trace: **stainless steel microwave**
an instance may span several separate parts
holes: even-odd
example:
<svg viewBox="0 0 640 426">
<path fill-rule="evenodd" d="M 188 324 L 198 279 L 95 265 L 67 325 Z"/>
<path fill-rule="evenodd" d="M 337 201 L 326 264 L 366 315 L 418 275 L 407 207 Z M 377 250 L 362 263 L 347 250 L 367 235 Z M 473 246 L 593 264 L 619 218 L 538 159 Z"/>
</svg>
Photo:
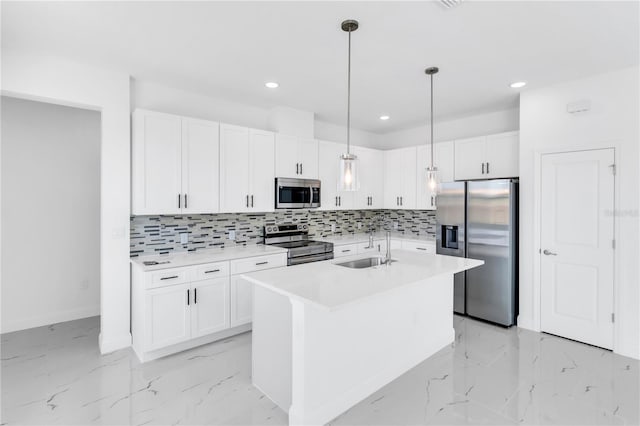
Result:
<svg viewBox="0 0 640 426">
<path fill-rule="evenodd" d="M 308 179 L 284 178 L 275 178 L 275 209 L 282 209 L 315 208 L 320 207 L 320 192 L 321 184 L 320 180 Z"/>
</svg>

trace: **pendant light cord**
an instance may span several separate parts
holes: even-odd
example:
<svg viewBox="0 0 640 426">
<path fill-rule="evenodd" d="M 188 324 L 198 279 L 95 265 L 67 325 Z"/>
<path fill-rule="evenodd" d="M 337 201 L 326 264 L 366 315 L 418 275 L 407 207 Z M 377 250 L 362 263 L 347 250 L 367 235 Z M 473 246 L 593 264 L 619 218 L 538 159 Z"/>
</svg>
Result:
<svg viewBox="0 0 640 426">
<path fill-rule="evenodd" d="M 431 147 L 431 169 L 433 169 L 434 160 L 433 137 L 433 118 L 434 114 L 433 107 L 433 74 L 431 74 L 430 77 L 430 111 L 431 115 L 430 122 Z"/>
<path fill-rule="evenodd" d="M 351 29 L 348 32 L 348 85 L 347 108 L 347 154 L 350 154 L 350 102 L 351 80 Z"/>
</svg>

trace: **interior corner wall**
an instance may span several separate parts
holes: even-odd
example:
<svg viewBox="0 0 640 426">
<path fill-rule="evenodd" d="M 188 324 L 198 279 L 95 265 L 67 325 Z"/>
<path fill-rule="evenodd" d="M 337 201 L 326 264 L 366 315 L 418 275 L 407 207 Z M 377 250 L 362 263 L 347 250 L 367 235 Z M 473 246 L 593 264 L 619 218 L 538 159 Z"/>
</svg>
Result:
<svg viewBox="0 0 640 426">
<path fill-rule="evenodd" d="M 539 249 L 540 243 L 539 192 L 537 164 L 542 153 L 614 147 L 616 152 L 615 259 L 614 308 L 616 315 L 614 342 L 614 352 L 640 359 L 640 287 L 639 276 L 640 242 L 639 193 L 640 179 L 638 166 L 640 138 L 640 68 L 634 67 L 522 93 L 520 103 L 520 282 L 519 326 L 540 331 L 540 316 Z M 590 100 L 592 110 L 579 114 L 567 114 L 567 103 L 580 100 Z"/>
<path fill-rule="evenodd" d="M 2 54 L 2 90 L 5 95 L 95 110 L 101 112 L 100 230 L 100 299 L 101 327 L 99 341 L 101 353 L 110 352 L 131 345 L 130 320 L 129 227 L 130 207 L 130 79 L 127 74 L 110 71 L 43 55 L 31 55 L 3 49 Z"/>
<path fill-rule="evenodd" d="M 434 123 L 434 142 L 436 143 L 471 137 L 486 135 L 519 130 L 520 124 L 519 108 L 483 113 L 455 119 L 438 121 Z M 427 143 L 429 132 L 429 125 L 419 126 L 380 135 L 380 144 L 382 149 L 391 149 L 421 145 Z"/>
<path fill-rule="evenodd" d="M 2 96 L 2 226 L 4 230 L 2 241 L 2 333 L 82 318 L 99 315 L 100 273 L 100 112 Z"/>
</svg>

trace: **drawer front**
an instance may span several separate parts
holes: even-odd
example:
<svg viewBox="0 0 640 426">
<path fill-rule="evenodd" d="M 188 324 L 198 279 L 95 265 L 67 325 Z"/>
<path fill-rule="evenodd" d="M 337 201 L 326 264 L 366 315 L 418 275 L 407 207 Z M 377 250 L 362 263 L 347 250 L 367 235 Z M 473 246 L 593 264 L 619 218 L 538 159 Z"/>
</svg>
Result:
<svg viewBox="0 0 640 426">
<path fill-rule="evenodd" d="M 435 254 L 436 250 L 435 243 L 427 242 L 402 241 L 402 249 L 408 250 L 427 253 L 431 254 Z"/>
<path fill-rule="evenodd" d="M 357 254 L 358 252 L 358 248 L 359 244 L 346 244 L 348 245 L 344 245 L 334 246 L 334 257 L 336 258 Z"/>
<path fill-rule="evenodd" d="M 172 269 L 167 269 L 159 271 L 150 272 L 146 274 L 146 288 L 155 288 L 185 283 L 189 281 L 189 268 L 176 268 Z"/>
<path fill-rule="evenodd" d="M 272 268 L 283 267 L 287 265 L 287 257 L 286 253 L 281 253 L 283 254 L 260 256 L 230 261 L 231 273 L 233 275 L 258 271 Z"/>
<path fill-rule="evenodd" d="M 230 274 L 230 269 L 229 262 L 215 262 L 217 263 L 212 263 L 200 265 L 193 267 L 193 281 L 198 281 L 210 279 L 228 277 Z"/>
</svg>

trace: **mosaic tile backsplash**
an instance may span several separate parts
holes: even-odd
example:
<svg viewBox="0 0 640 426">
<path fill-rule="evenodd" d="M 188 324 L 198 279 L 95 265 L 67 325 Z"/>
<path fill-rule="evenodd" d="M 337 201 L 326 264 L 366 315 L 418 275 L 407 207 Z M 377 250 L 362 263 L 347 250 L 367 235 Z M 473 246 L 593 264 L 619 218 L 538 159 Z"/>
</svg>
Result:
<svg viewBox="0 0 640 426">
<path fill-rule="evenodd" d="M 211 248 L 240 245 L 259 244 L 263 243 L 263 226 L 284 223 L 305 223 L 309 225 L 309 234 L 311 238 L 335 235 L 343 235 L 367 232 L 370 225 L 377 230 L 392 229 L 394 233 L 422 237 L 435 236 L 435 212 L 418 210 L 372 210 L 322 211 L 301 209 L 262 213 L 239 213 L 167 216 L 131 216 L 130 257 L 191 251 Z M 188 234 L 188 244 L 181 244 L 181 234 Z M 236 231 L 236 241 L 229 240 L 229 231 Z"/>
</svg>

